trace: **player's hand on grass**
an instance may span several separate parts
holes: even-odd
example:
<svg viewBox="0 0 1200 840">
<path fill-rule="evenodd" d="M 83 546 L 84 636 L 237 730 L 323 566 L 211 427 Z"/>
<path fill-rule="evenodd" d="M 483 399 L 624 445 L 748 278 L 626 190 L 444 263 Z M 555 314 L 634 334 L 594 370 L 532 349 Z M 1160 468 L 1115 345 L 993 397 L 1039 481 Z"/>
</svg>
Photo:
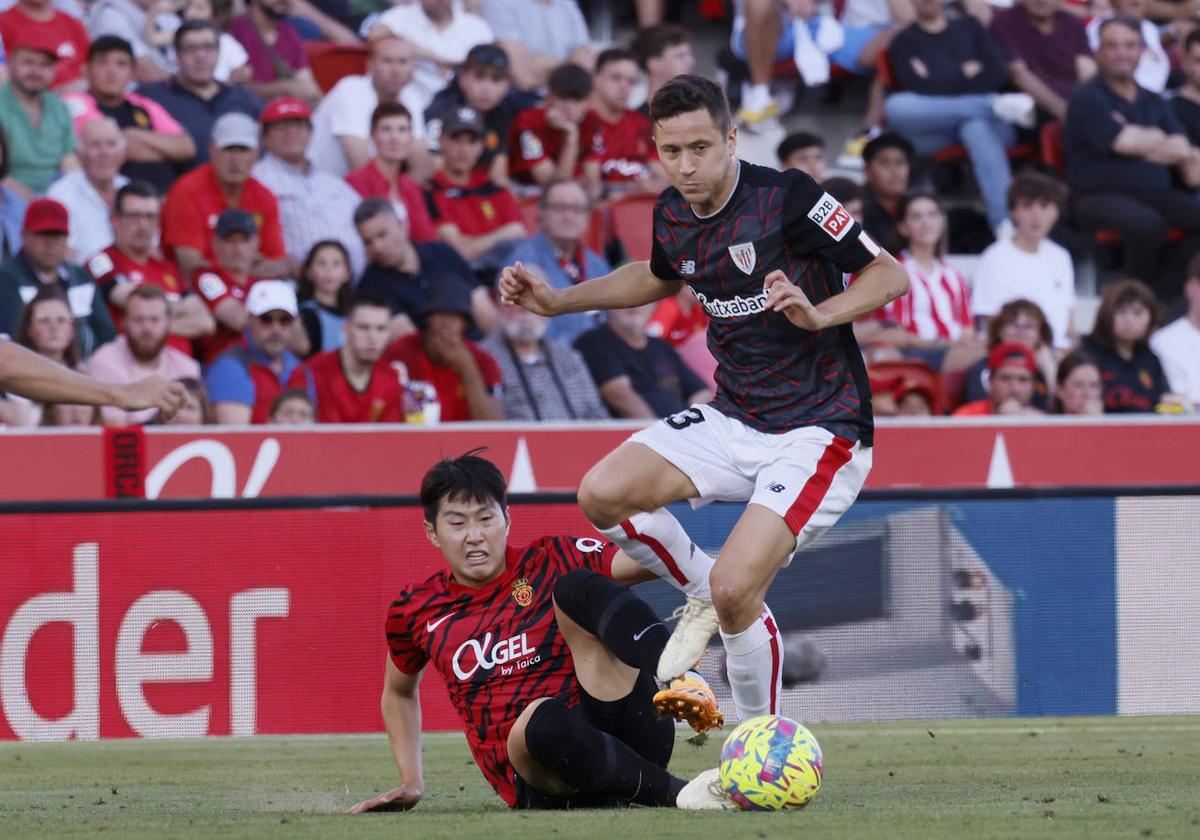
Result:
<svg viewBox="0 0 1200 840">
<path fill-rule="evenodd" d="M 802 290 L 790 281 L 784 272 L 776 270 L 768 274 L 764 282 L 764 288 L 767 294 L 766 304 L 767 310 L 781 313 L 796 326 L 814 332 L 829 326 L 830 318 L 819 311 Z"/>
<path fill-rule="evenodd" d="M 514 265 L 504 268 L 500 276 L 499 287 L 501 297 L 504 302 L 517 305 L 533 313 L 549 317 L 556 314 L 555 305 L 558 294 L 543 277 L 526 267 L 518 260 Z"/>
<path fill-rule="evenodd" d="M 417 805 L 423 796 L 423 789 L 414 786 L 401 785 L 371 799 L 366 800 L 346 809 L 346 813 L 355 814 L 373 812 L 406 811 L 411 809 Z"/>
<path fill-rule="evenodd" d="M 167 381 L 157 376 L 150 376 L 127 385 L 116 387 L 117 407 L 129 411 L 154 408 L 159 410 L 161 420 L 165 421 L 170 419 L 186 404 L 187 393 L 183 385 L 177 382 Z"/>
</svg>

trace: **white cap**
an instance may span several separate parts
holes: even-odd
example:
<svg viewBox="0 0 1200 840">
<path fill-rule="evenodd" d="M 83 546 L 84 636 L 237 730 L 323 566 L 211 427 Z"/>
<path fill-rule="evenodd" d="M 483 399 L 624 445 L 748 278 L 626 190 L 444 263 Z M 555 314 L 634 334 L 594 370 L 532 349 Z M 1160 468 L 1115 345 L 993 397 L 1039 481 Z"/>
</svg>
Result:
<svg viewBox="0 0 1200 840">
<path fill-rule="evenodd" d="M 290 283 L 282 280 L 260 280 L 252 285 L 247 296 L 246 309 L 249 314 L 256 317 L 262 316 L 274 310 L 278 310 L 288 313 L 294 317 L 298 315 L 298 305 L 296 295 Z"/>
<path fill-rule="evenodd" d="M 258 123 L 252 118 L 245 114 L 237 112 L 231 112 L 223 115 L 217 119 L 213 125 L 210 137 L 214 146 L 219 149 L 234 147 L 240 147 L 257 150 L 259 146 L 259 130 Z"/>
</svg>

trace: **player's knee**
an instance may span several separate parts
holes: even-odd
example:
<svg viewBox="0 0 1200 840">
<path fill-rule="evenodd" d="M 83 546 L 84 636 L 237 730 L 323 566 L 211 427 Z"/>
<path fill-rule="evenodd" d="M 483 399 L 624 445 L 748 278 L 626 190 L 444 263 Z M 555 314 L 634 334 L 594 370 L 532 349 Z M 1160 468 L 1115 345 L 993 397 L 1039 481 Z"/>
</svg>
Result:
<svg viewBox="0 0 1200 840">
<path fill-rule="evenodd" d="M 526 753 L 544 766 L 553 767 L 556 759 L 573 742 L 574 722 L 572 711 L 558 698 L 547 698 L 538 702 L 526 721 L 523 730 L 523 744 L 517 744 L 518 748 L 523 746 Z M 512 737 L 510 733 L 510 752 L 512 745 Z"/>
<path fill-rule="evenodd" d="M 569 618 L 576 621 L 586 612 L 582 608 L 589 602 L 588 590 L 595 578 L 604 576 L 589 569 L 576 568 L 559 578 L 554 587 L 553 596 L 556 607 Z"/>
<path fill-rule="evenodd" d="M 604 476 L 603 463 L 595 466 L 586 473 L 580 484 L 577 496 L 579 505 L 586 517 L 599 529 L 613 528 L 625 518 L 625 512 L 621 494 L 617 485 Z"/>
<path fill-rule="evenodd" d="M 721 627 L 727 631 L 738 632 L 751 624 L 762 609 L 762 599 L 757 587 L 733 575 L 714 569 L 710 579 L 712 599 Z"/>
</svg>

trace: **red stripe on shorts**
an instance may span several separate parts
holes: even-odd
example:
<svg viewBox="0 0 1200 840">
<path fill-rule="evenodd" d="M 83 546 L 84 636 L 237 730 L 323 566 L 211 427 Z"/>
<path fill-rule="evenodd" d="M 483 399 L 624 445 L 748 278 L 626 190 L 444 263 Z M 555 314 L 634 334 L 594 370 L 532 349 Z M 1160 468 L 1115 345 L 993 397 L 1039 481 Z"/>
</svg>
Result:
<svg viewBox="0 0 1200 840">
<path fill-rule="evenodd" d="M 790 507 L 784 517 L 793 534 L 798 535 L 807 524 L 824 499 L 838 470 L 852 458 L 852 442 L 840 437 L 834 437 L 833 442 L 827 446 L 818 462 L 815 470 L 796 499 Z"/>
<path fill-rule="evenodd" d="M 765 626 L 770 634 L 770 647 L 772 659 L 772 664 L 770 688 L 770 697 L 769 714 L 779 714 L 778 697 L 778 689 L 780 682 L 781 656 L 778 629 L 771 614 L 766 612 L 763 617 Z"/>
<path fill-rule="evenodd" d="M 627 538 L 640 542 L 649 547 L 664 564 L 671 575 L 680 585 L 686 586 L 690 582 L 680 569 L 671 555 L 659 541 L 647 535 L 638 534 L 631 522 L 627 519 L 621 522 L 620 524 Z"/>
</svg>

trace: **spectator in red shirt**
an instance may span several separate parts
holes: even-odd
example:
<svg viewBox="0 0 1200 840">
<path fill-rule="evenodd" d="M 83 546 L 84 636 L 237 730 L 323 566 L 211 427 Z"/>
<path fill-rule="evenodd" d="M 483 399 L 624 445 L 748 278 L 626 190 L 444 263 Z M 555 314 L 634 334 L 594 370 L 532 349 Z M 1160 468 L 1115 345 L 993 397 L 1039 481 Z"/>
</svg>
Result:
<svg viewBox="0 0 1200 840">
<path fill-rule="evenodd" d="M 390 200 L 400 219 L 407 219 L 410 238 L 413 242 L 429 242 L 437 240 L 438 236 L 419 184 L 404 171 L 414 146 L 411 115 L 405 106 L 397 102 L 384 101 L 371 112 L 370 136 L 377 155 L 363 166 L 349 173 L 345 180 L 364 198 L 380 197 Z"/>
<path fill-rule="evenodd" d="M 287 347 L 298 313 L 296 297 L 289 282 L 277 280 L 262 280 L 252 287 L 247 298 L 248 329 L 240 342 L 220 356 L 207 371 L 206 384 L 214 405 L 218 424 L 268 423 L 275 399 L 286 389 L 297 388 L 313 393 L 312 377 L 306 367 Z"/>
<path fill-rule="evenodd" d="M 481 117 L 473 108 L 461 107 L 445 118 L 440 138 L 444 168 L 433 176 L 428 192 L 430 212 L 436 223 L 439 236 L 476 269 L 499 269 L 505 265 L 516 241 L 528 235 L 520 209 L 511 193 L 494 182 L 486 170 L 480 170 L 477 165 L 483 153 L 484 126 Z"/>
<path fill-rule="evenodd" d="M 21 0 L 0 15 L 0 41 L 10 45 L 18 43 L 18 33 L 27 34 L 36 31 L 39 37 L 54 45 L 58 61 L 52 86 L 56 89 L 71 88 L 81 88 L 82 66 L 88 52 L 90 39 L 86 29 L 78 19 L 55 8 L 52 0 Z"/>
<path fill-rule="evenodd" d="M 387 363 L 380 361 L 388 345 L 390 309 L 385 301 L 363 296 L 352 301 L 344 328 L 345 338 L 341 348 L 312 356 L 307 363 L 314 377 L 319 410 L 318 421 L 324 423 L 361 423 L 400 422 L 404 420 L 401 385 L 396 371 Z"/>
<path fill-rule="evenodd" d="M 707 330 L 708 318 L 703 308 L 686 284 L 677 294 L 662 300 L 655 308 L 646 328 L 647 335 L 664 339 L 677 349 L 688 341 L 694 334 Z"/>
<path fill-rule="evenodd" d="M 581 127 L 582 169 L 584 182 L 593 198 L 622 193 L 660 193 L 667 185 L 665 173 L 659 161 L 648 117 L 626 107 L 632 91 L 638 80 L 638 66 L 633 53 L 626 49 L 612 48 L 599 53 L 591 105 Z"/>
<path fill-rule="evenodd" d="M 163 212 L 162 242 L 185 274 L 189 276 L 202 266 L 210 265 L 214 257 L 212 232 L 219 216 L 225 209 L 238 208 L 254 215 L 259 232 L 260 248 L 252 270 L 260 276 L 296 276 L 300 265 L 286 254 L 277 200 L 267 187 L 249 174 L 258 156 L 259 130 L 257 122 L 247 115 L 235 112 L 222 115 L 213 126 L 209 161 L 179 179 L 168 193 Z"/>
<path fill-rule="evenodd" d="M 401 363 L 405 380 L 431 383 L 435 387 L 440 407 L 440 419 L 445 422 L 476 420 L 503 420 L 503 414 L 499 400 L 502 376 L 494 357 L 463 336 L 471 322 L 470 291 L 465 285 L 450 278 L 443 278 L 434 285 L 425 307 L 423 331 L 400 337 L 387 350 L 383 358 L 389 363 Z"/>
<path fill-rule="evenodd" d="M 954 416 L 1021 415 L 1039 415 L 1043 413 L 1032 405 L 1034 393 L 1035 377 L 1038 372 L 1037 362 L 1032 351 L 1024 344 L 1016 342 L 1006 342 L 995 347 L 988 356 L 989 381 L 987 398 L 964 404 L 954 412 Z"/>
<path fill-rule="evenodd" d="M 157 287 L 164 293 L 170 310 L 170 345 L 181 352 L 192 355 L 191 339 L 212 335 L 217 327 L 214 317 L 202 299 L 190 293 L 190 288 L 175 265 L 156 256 L 155 249 L 161 214 L 161 199 L 156 189 L 146 182 L 134 181 L 118 190 L 114 202 L 112 219 L 115 243 L 91 258 L 86 266 L 107 301 L 114 324 L 123 331 L 123 316 L 130 294 L 141 285 Z"/>
<path fill-rule="evenodd" d="M 321 92 L 315 81 L 306 56 L 301 38 L 295 27 L 287 19 L 291 12 L 292 0 L 250 0 L 247 13 L 235 19 L 229 26 L 229 32 L 246 48 L 254 79 L 246 84 L 247 89 L 265 101 L 280 97 L 297 97 L 312 104 L 319 100 Z"/>
<path fill-rule="evenodd" d="M 244 211 L 232 209 L 223 212 L 218 218 L 213 238 L 215 265 L 198 269 L 192 281 L 198 294 L 215 317 L 217 328 L 214 334 L 197 343 L 198 356 L 202 362 L 209 363 L 238 341 L 246 327 L 247 317 L 245 302 L 249 288 L 259 279 L 252 275 L 252 269 L 259 246 L 258 230 L 253 217 Z"/>
<path fill-rule="evenodd" d="M 580 126 L 587 112 L 588 100 L 593 88 L 593 80 L 588 71 L 577 65 L 567 63 L 556 68 L 549 76 L 549 92 L 543 106 L 524 110 L 514 119 L 509 132 L 509 174 L 512 179 L 520 183 L 542 186 L 556 180 L 574 177 L 581 159 Z"/>
</svg>

